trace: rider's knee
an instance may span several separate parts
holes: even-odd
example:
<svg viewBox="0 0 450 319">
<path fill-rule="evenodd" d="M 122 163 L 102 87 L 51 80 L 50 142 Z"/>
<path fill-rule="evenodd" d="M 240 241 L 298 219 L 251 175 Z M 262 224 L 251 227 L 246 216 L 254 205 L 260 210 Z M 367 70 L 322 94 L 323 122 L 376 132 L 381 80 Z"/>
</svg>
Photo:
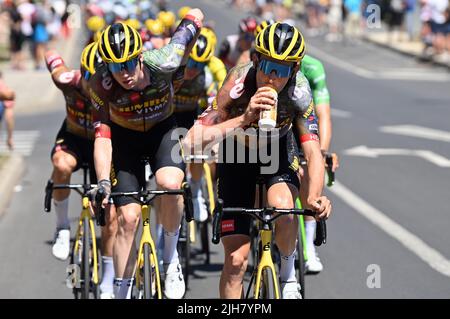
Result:
<svg viewBox="0 0 450 319">
<path fill-rule="evenodd" d="M 73 171 L 74 170 L 76 165 L 76 161 L 72 160 L 69 160 L 66 154 L 61 153 L 57 153 L 52 157 L 52 162 L 56 172 L 60 174 L 66 175 L 70 175 Z"/>
<path fill-rule="evenodd" d="M 237 275 L 241 273 L 246 268 L 247 262 L 247 256 L 238 251 L 236 251 L 227 256 L 226 261 L 228 267 L 227 268 L 229 272 L 229 274 L 233 275 Z"/>
<path fill-rule="evenodd" d="M 180 189 L 181 185 L 180 182 L 177 181 L 168 177 L 170 178 L 165 178 L 158 181 L 158 185 L 163 189 L 168 190 L 175 190 Z"/>
<path fill-rule="evenodd" d="M 120 215 L 118 218 L 118 222 L 119 226 L 124 233 L 134 233 L 137 227 L 138 219 L 138 214 L 135 212 L 131 210 L 122 210 Z"/>
</svg>

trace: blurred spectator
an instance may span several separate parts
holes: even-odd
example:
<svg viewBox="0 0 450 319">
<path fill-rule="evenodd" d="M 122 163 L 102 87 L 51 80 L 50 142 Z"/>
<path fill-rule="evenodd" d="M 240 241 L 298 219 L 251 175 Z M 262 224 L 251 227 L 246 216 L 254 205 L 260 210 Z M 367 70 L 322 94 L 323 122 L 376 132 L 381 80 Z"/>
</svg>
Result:
<svg viewBox="0 0 450 319">
<path fill-rule="evenodd" d="M 14 104 L 15 94 L 12 90 L 7 87 L 3 80 L 1 72 L 0 73 L 0 125 L 3 117 L 5 118 L 7 133 L 7 144 L 10 150 L 12 150 L 14 145 L 13 142 L 14 118 L 13 108 Z"/>
<path fill-rule="evenodd" d="M 25 38 L 22 32 L 21 26 L 22 20 L 21 16 L 19 13 L 15 4 L 12 0 L 4 1 L 3 8 L 7 13 L 9 19 L 10 41 L 11 67 L 16 70 L 21 70 L 24 68 L 23 63 L 23 58 L 22 49 Z"/>
<path fill-rule="evenodd" d="M 448 0 L 428 0 L 428 4 L 430 8 L 431 12 L 431 30 L 433 34 L 433 48 L 435 53 L 439 55 L 441 54 L 445 54 L 444 50 L 446 46 L 446 36 L 448 33 L 448 28 L 447 19 L 446 15 L 449 2 Z"/>
<path fill-rule="evenodd" d="M 34 51 L 35 67 L 36 70 L 45 70 L 44 57 L 50 37 L 47 29 L 47 25 L 50 20 L 50 13 L 48 8 L 45 4 L 39 3 L 35 6 L 35 10 L 32 16 L 33 38 L 35 49 Z"/>
<path fill-rule="evenodd" d="M 352 41 L 359 39 L 361 32 L 361 20 L 362 4 L 362 0 L 344 0 L 345 9 L 347 13 L 345 31 L 345 35 Z"/>
<path fill-rule="evenodd" d="M 417 0 L 406 0 L 405 3 L 406 8 L 405 11 L 406 30 L 407 32 L 409 41 L 413 41 L 415 37 L 414 27 L 415 21 L 414 22 L 415 15 L 414 15 L 416 8 Z"/>
<path fill-rule="evenodd" d="M 342 0 L 330 0 L 328 15 L 328 22 L 329 32 L 326 37 L 327 41 L 331 42 L 342 41 Z"/>
<path fill-rule="evenodd" d="M 395 41 L 400 41 L 401 39 L 399 35 L 399 30 L 403 25 L 404 16 L 406 11 L 406 0 L 391 0 L 389 3 L 387 15 L 389 29 L 390 35 L 390 42 L 392 43 Z"/>
</svg>

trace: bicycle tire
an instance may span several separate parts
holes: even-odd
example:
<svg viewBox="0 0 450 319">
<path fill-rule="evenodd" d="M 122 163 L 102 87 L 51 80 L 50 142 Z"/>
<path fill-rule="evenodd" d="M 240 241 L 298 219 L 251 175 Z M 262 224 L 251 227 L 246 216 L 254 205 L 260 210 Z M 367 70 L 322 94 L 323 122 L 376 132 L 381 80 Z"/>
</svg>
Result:
<svg viewBox="0 0 450 319">
<path fill-rule="evenodd" d="M 79 259 L 75 257 L 75 256 L 77 252 L 75 250 L 76 243 L 78 240 L 78 238 L 76 236 L 75 239 L 72 244 L 72 247 L 70 257 L 70 265 L 76 265 L 79 267 L 80 265 Z M 75 282 L 75 284 L 72 289 L 72 293 L 74 294 L 74 299 L 80 299 L 81 292 L 79 287 L 77 287 L 77 282 Z M 79 268 L 80 270 L 81 268 L 81 267 Z"/>
<path fill-rule="evenodd" d="M 182 271 L 185 283 L 186 290 L 188 290 L 189 285 L 190 257 L 190 229 L 189 225 L 184 218 L 182 218 L 179 237 L 177 245 L 178 252 L 181 266 L 182 266 Z"/>
<path fill-rule="evenodd" d="M 144 291 L 143 298 L 146 299 L 152 299 L 153 297 L 152 289 L 153 275 L 151 267 L 150 254 L 150 247 L 148 243 L 144 243 L 143 249 L 144 259 Z"/>
<path fill-rule="evenodd" d="M 303 249 L 304 249 L 302 237 L 301 228 L 299 228 L 297 243 L 296 269 L 296 273 L 297 281 L 300 285 L 300 292 L 303 300 L 304 298 L 305 300 L 305 290 L 306 292 L 305 281 L 306 267 L 305 262 Z"/>
<path fill-rule="evenodd" d="M 209 244 L 208 225 L 208 221 L 204 221 L 206 222 L 199 223 L 201 240 L 202 251 L 205 255 L 205 265 L 209 265 L 210 263 L 210 248 Z"/>
<path fill-rule="evenodd" d="M 82 239 L 83 244 L 82 249 L 83 249 L 82 254 L 81 273 L 82 277 L 81 286 L 81 299 L 89 299 L 90 287 L 90 264 L 89 260 L 90 244 L 90 237 L 89 220 L 87 216 L 83 220 L 83 241 Z"/>
<path fill-rule="evenodd" d="M 98 268 L 97 270 L 98 282 L 96 285 L 93 281 L 92 286 L 92 290 L 94 297 L 94 299 L 100 299 L 100 284 L 102 281 L 101 279 L 103 275 L 102 260 L 101 253 L 99 248 L 97 248 L 97 264 Z M 92 264 L 91 269 L 94 269 Z M 92 263 L 93 263 L 93 257 L 92 259 Z"/>
<path fill-rule="evenodd" d="M 270 268 L 265 268 L 262 273 L 261 280 L 259 299 L 276 299 L 276 287 L 273 280 L 277 280 L 272 271 Z M 279 283 L 277 286 L 279 287 Z"/>
</svg>

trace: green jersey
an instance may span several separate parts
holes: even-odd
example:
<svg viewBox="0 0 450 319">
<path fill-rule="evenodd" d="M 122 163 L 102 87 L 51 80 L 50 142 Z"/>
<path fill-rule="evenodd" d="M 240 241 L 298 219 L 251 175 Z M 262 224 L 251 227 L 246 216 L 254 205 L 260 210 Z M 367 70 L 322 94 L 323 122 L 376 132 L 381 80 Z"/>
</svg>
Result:
<svg viewBox="0 0 450 319">
<path fill-rule="evenodd" d="M 301 66 L 301 71 L 305 76 L 308 80 L 312 91 L 314 103 L 316 106 L 322 104 L 330 104 L 330 97 L 328 89 L 326 83 L 326 77 L 324 68 L 322 63 L 318 60 L 308 55 L 305 55 L 302 61 Z"/>
</svg>

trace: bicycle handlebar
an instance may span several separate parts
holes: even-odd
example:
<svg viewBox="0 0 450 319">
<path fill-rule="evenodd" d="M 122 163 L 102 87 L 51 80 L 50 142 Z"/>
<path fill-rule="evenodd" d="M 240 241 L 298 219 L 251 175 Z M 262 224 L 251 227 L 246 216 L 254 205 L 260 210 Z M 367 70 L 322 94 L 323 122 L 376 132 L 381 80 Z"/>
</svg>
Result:
<svg viewBox="0 0 450 319">
<path fill-rule="evenodd" d="M 145 190 L 137 192 L 115 192 L 111 193 L 110 197 L 125 196 L 133 197 L 142 203 L 147 203 L 153 200 L 156 196 L 167 195 L 183 195 L 183 199 L 185 208 L 185 218 L 187 222 L 191 222 L 194 219 L 192 197 L 190 186 L 188 183 L 183 183 L 181 189 L 177 190 Z M 149 200 L 141 200 L 136 196 L 145 197 L 151 195 L 155 195 Z"/>
<path fill-rule="evenodd" d="M 250 214 L 252 217 L 256 218 L 265 223 L 271 223 L 280 217 L 284 215 L 288 215 L 292 214 L 297 215 L 316 216 L 316 213 L 314 211 L 306 209 L 286 209 L 268 208 L 256 209 L 234 208 L 223 208 L 223 202 L 220 198 L 217 202 L 216 211 L 214 215 L 213 222 L 213 231 L 212 242 L 217 245 L 220 241 L 221 231 L 220 227 L 223 214 L 223 212 L 242 213 Z M 324 219 L 319 219 L 316 229 L 316 237 L 313 243 L 317 246 L 319 246 L 326 243 L 326 239 L 327 235 L 326 230 L 326 223 Z M 277 215 L 265 221 L 260 215 L 263 213 L 276 213 Z"/>
</svg>

